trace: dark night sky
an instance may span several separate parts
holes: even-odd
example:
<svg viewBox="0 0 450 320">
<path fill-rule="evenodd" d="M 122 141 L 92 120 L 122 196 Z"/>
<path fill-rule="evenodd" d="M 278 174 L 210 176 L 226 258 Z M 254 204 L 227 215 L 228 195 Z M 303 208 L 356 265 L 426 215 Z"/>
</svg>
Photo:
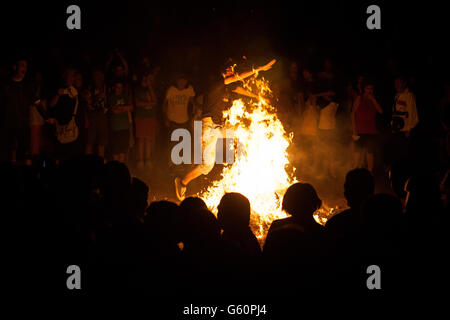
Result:
<svg viewBox="0 0 450 320">
<path fill-rule="evenodd" d="M 10 53 L 7 46 L 20 47 L 31 53 L 54 46 L 79 49 L 90 48 L 107 49 L 117 47 L 130 52 L 146 49 L 155 57 L 176 61 L 180 54 L 187 59 L 192 55 L 200 54 L 214 56 L 218 54 L 229 55 L 247 55 L 257 62 L 276 54 L 290 58 L 298 57 L 306 61 L 323 58 L 326 54 L 344 61 L 349 66 L 354 60 L 370 66 L 373 57 L 385 57 L 392 55 L 408 65 L 420 65 L 423 69 L 430 61 L 435 66 L 448 67 L 447 57 L 449 52 L 447 48 L 449 25 L 443 2 L 381 1 L 325 1 L 319 0 L 263 3 L 246 1 L 208 2 L 195 2 L 133 1 L 36 1 L 27 5 L 21 2 L 15 2 L 2 7 L 1 28 L 4 47 L 1 55 Z M 66 6 L 77 3 L 82 9 L 82 31 L 66 30 Z M 382 30 L 371 31 L 366 29 L 365 22 L 367 18 L 366 9 L 369 4 L 379 4 L 382 14 Z"/>
</svg>

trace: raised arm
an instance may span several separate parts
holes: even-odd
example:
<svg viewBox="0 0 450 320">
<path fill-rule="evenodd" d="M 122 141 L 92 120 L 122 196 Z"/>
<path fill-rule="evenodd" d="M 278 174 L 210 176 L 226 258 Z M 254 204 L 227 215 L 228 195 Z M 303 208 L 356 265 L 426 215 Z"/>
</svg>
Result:
<svg viewBox="0 0 450 320">
<path fill-rule="evenodd" d="M 250 71 L 244 72 L 240 74 L 235 74 L 224 79 L 224 83 L 227 85 L 234 82 L 239 81 L 246 78 L 251 76 L 258 72 L 262 71 L 266 71 L 270 69 L 276 61 L 274 58 L 272 61 L 271 61 L 267 64 L 259 67 Z"/>
<path fill-rule="evenodd" d="M 59 100 L 60 96 L 64 94 L 64 89 L 60 88 L 62 89 L 59 89 L 57 93 L 52 99 L 53 100 L 50 100 L 49 106 L 51 107 L 55 107 Z"/>
<path fill-rule="evenodd" d="M 263 102 L 263 104 L 268 104 L 268 101 L 264 98 L 253 93 L 239 86 L 237 86 L 233 91 L 233 92 L 246 96 L 257 99 Z"/>
<path fill-rule="evenodd" d="M 129 72 L 129 68 L 128 64 L 126 60 L 121 52 L 117 52 L 117 55 L 120 60 L 122 63 L 124 67 L 125 76 L 128 76 Z"/>
<path fill-rule="evenodd" d="M 233 92 L 250 97 L 255 98 L 259 98 L 258 96 L 243 88 L 239 86 L 237 86 L 233 91 Z"/>
<path fill-rule="evenodd" d="M 381 114 L 383 113 L 383 110 L 377 101 L 374 97 L 372 97 L 372 101 L 377 112 Z"/>
</svg>

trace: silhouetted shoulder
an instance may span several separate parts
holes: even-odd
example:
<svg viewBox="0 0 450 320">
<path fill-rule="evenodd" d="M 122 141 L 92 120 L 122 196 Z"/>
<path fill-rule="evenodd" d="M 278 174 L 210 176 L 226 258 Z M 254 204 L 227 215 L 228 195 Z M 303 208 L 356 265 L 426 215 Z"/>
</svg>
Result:
<svg viewBox="0 0 450 320">
<path fill-rule="evenodd" d="M 288 225 L 293 223 L 293 221 L 292 217 L 287 217 L 289 218 L 285 218 L 276 220 L 275 219 L 272 223 L 269 229 L 269 232 L 273 232 L 274 231 L 282 228 Z"/>
<path fill-rule="evenodd" d="M 346 233 L 349 231 L 353 231 L 358 229 L 360 225 L 360 220 L 359 213 L 351 209 L 348 209 L 334 216 L 326 223 L 325 228 L 326 231 L 331 232 Z"/>
</svg>

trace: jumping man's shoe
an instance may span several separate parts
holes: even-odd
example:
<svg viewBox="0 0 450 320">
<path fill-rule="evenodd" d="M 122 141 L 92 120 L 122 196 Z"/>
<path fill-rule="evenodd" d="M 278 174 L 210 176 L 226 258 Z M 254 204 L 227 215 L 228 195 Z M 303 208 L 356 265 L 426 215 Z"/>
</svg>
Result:
<svg viewBox="0 0 450 320">
<path fill-rule="evenodd" d="M 185 199 L 186 186 L 183 185 L 180 178 L 178 177 L 176 177 L 174 183 L 175 181 L 175 189 L 177 198 L 181 201 Z"/>
</svg>

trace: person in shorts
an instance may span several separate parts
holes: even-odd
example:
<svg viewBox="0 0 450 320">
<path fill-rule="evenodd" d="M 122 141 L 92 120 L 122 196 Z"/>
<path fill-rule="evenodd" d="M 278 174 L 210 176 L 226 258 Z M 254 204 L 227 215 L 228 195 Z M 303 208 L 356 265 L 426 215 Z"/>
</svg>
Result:
<svg viewBox="0 0 450 320">
<path fill-rule="evenodd" d="M 165 126 L 170 137 L 173 132 L 177 129 L 183 129 L 190 130 L 193 116 L 191 113 L 188 106 L 193 105 L 193 99 L 195 96 L 195 92 L 193 86 L 189 84 L 187 76 L 181 73 L 174 76 L 175 83 L 168 88 L 163 104 L 163 113 Z M 174 168 L 173 163 L 169 160 L 169 166 L 171 172 Z M 172 149 L 176 143 L 172 142 L 168 145 L 170 150 Z M 170 160 L 170 151 L 169 153 L 169 158 Z"/>
<path fill-rule="evenodd" d="M 124 84 L 120 81 L 116 81 L 113 85 L 113 92 L 109 95 L 108 102 L 110 113 L 110 139 L 111 151 L 113 156 L 113 160 L 119 161 L 125 163 L 129 147 L 130 135 L 130 114 L 133 109 L 130 96 L 124 92 Z"/>
<path fill-rule="evenodd" d="M 136 106 L 135 113 L 135 128 L 136 130 L 135 135 L 137 139 L 137 168 L 148 167 L 152 167 L 151 157 L 152 149 L 153 148 L 156 134 L 157 123 L 156 118 L 156 110 L 157 98 L 153 89 L 152 78 L 150 74 L 141 75 L 139 86 L 135 89 L 135 102 Z"/>
<path fill-rule="evenodd" d="M 243 72 L 239 74 L 235 73 L 232 67 L 228 66 L 232 63 L 228 62 L 224 73 L 222 74 L 223 78 L 222 80 L 212 84 L 203 106 L 202 115 L 202 163 L 196 166 L 183 177 L 176 177 L 174 182 L 177 197 L 180 201 L 184 199 L 187 184 L 191 181 L 202 175 L 207 175 L 214 167 L 216 156 L 216 148 L 217 140 L 222 136 L 223 112 L 232 102 L 235 94 L 243 95 L 254 98 L 258 97 L 235 83 L 239 81 L 255 74 L 256 72 L 269 70 L 277 60 L 273 60 L 267 64 L 251 71 Z"/>
<path fill-rule="evenodd" d="M 363 94 L 357 97 L 354 104 L 354 108 L 352 113 L 353 119 L 353 134 L 355 147 L 354 160 L 354 167 L 361 167 L 365 157 L 368 170 L 373 173 L 374 161 L 374 153 L 376 146 L 376 136 L 377 132 L 376 125 L 376 114 L 384 112 L 374 96 L 374 85 L 371 83 L 366 83 L 363 87 Z"/>
</svg>

